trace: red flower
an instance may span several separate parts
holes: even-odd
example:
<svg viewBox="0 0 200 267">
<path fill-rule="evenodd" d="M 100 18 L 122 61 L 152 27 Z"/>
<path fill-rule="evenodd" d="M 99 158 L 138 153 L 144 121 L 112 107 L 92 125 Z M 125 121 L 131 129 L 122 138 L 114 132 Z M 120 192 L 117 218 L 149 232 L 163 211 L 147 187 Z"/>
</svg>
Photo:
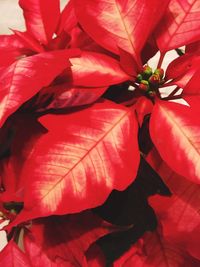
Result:
<svg viewBox="0 0 200 267">
<path fill-rule="evenodd" d="M 16 264 L 20 263 L 24 266 L 85 266 L 102 266 L 110 264 L 114 266 L 199 266 L 198 239 L 195 234 L 199 232 L 199 223 L 197 194 L 200 181 L 200 149 L 199 88 L 200 59 L 199 48 L 200 20 L 196 19 L 200 13 L 199 1 L 159 0 L 74 0 L 68 1 L 63 11 L 60 13 L 59 0 L 20 0 L 19 3 L 23 10 L 27 31 L 23 32 L 16 31 L 10 36 L 0 36 L 0 160 L 1 191 L 0 196 L 2 212 L 15 215 L 8 227 L 9 237 L 14 238 L 1 254 L 0 263 L 8 266 L 16 254 Z M 164 73 L 162 64 L 167 52 L 175 48 L 179 57 L 171 62 Z M 100 219 L 90 211 L 93 207 L 95 212 L 113 224 L 117 222 L 126 228 L 116 228 L 117 233 L 111 234 L 112 230 Z M 22 228 L 26 229 L 24 240 L 26 255 L 17 248 L 13 240 L 17 239 Z M 160 54 L 160 59 L 155 70 L 149 64 L 149 60 L 158 50 Z M 168 180 L 159 167 L 161 161 L 169 166 L 165 169 L 172 173 Z M 153 209 L 148 204 L 148 197 L 157 194 L 169 196 L 171 191 L 172 196 L 167 198 L 155 195 L 150 202 Z M 185 101 L 186 105 L 171 101 L 177 99 Z M 27 233 L 27 224 L 31 221 L 33 225 Z M 56 223 L 51 215 L 59 215 Z M 143 234 L 147 229 L 156 232 Z M 155 171 L 146 163 L 148 159 Z M 53 239 L 49 238 L 54 227 Z M 189 187 L 194 194 L 191 199 Z M 169 92 L 171 84 L 176 86 Z M 164 89 L 167 96 L 161 95 Z M 180 46 L 186 46 L 183 52 Z M 159 226 L 155 231 L 157 220 Z"/>
</svg>

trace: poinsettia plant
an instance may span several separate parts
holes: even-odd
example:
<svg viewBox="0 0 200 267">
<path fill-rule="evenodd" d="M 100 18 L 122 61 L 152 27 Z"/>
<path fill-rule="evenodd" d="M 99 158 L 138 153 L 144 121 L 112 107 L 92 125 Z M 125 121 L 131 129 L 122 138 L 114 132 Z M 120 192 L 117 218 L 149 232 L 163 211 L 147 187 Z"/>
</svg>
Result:
<svg viewBox="0 0 200 267">
<path fill-rule="evenodd" d="M 19 0 L 19 4 L 23 11 L 26 27 L 25 33 L 12 28 L 13 34 L 0 36 L 0 211 L 1 221 L 8 220 L 9 224 L 5 228 L 9 242 L 0 254 L 0 265 L 5 266 L 38 267 L 49 266 L 58 267 L 71 266 L 95 267 L 99 266 L 126 267 L 133 266 L 158 267 L 177 267 L 200 266 L 199 238 L 200 230 L 200 115 L 199 107 L 200 43 L 200 0 L 69 0 L 61 12 L 59 0 Z M 163 61 L 171 50 L 177 51 L 177 57 L 164 70 Z M 159 53 L 159 59 L 155 68 L 150 65 L 150 59 Z"/>
</svg>

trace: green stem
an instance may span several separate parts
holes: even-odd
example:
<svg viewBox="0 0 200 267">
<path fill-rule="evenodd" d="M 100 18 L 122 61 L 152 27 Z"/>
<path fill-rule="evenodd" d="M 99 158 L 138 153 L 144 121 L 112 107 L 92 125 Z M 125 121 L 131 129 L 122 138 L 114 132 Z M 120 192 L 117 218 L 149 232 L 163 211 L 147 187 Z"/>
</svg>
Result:
<svg viewBox="0 0 200 267">
<path fill-rule="evenodd" d="M 179 48 L 175 49 L 175 50 L 179 56 L 183 56 L 185 54 L 183 50 Z"/>
</svg>

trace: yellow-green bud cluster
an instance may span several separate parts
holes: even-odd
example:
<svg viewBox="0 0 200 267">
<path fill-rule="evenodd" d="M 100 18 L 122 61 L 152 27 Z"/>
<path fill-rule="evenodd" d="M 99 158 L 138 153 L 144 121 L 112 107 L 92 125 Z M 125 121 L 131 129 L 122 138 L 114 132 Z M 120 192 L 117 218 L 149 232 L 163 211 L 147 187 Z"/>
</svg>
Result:
<svg viewBox="0 0 200 267">
<path fill-rule="evenodd" d="M 152 68 L 147 65 L 146 64 L 143 68 L 141 73 L 137 75 L 137 77 L 136 81 L 137 81 L 139 85 L 139 89 L 140 89 L 146 93 L 150 96 L 154 96 L 156 91 L 162 83 L 163 81 L 164 74 L 164 70 L 160 68 L 158 68 L 153 72 Z"/>
</svg>

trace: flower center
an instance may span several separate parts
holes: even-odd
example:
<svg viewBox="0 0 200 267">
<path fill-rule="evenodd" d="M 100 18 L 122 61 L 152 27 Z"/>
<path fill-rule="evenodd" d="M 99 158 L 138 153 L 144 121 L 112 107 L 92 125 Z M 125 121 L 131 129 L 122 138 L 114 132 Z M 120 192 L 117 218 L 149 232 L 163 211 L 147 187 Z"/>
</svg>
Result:
<svg viewBox="0 0 200 267">
<path fill-rule="evenodd" d="M 139 89 L 145 93 L 147 95 L 151 97 L 153 97 L 157 94 L 159 86 L 163 85 L 164 81 L 163 76 L 164 78 L 164 70 L 160 68 L 155 69 L 154 73 L 152 69 L 150 66 L 146 65 L 145 65 L 141 73 L 137 75 L 137 77 L 136 81 L 138 84 Z"/>
</svg>

